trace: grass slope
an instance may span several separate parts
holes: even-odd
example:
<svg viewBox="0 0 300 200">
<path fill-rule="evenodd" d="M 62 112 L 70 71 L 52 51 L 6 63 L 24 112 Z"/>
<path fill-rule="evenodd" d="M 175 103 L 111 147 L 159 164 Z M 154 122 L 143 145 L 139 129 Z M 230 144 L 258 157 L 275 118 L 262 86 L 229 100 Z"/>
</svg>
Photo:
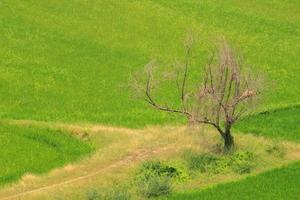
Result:
<svg viewBox="0 0 300 200">
<path fill-rule="evenodd" d="M 300 106 L 292 107 L 265 112 L 255 115 L 246 118 L 238 124 L 236 128 L 245 133 L 251 133 L 270 137 L 274 138 L 285 139 L 300 142 Z"/>
<path fill-rule="evenodd" d="M 88 145 L 73 137 L 62 132 L 46 129 L 27 127 L 21 127 L 10 125 L 5 125 L 0 122 L 0 147 L 1 145 L 0 153 L 1 157 L 0 162 L 0 186 L 18 179 L 23 175 L 32 173 L 34 174 L 38 173 L 38 174 L 46 172 L 53 168 L 62 166 L 66 163 L 71 162 L 91 152 L 92 148 Z"/>
<path fill-rule="evenodd" d="M 252 177 L 249 177 L 242 181 L 229 183 L 201 191 L 197 191 L 184 193 L 176 194 L 167 199 L 178 200 L 192 199 L 211 200 L 225 199 L 238 200 L 250 200 L 254 199 L 267 200 L 272 199 L 277 200 L 281 200 L 292 199 L 296 200 L 300 199 L 299 195 L 300 179 L 300 163 L 298 162 L 287 167 L 275 170 Z"/>
<path fill-rule="evenodd" d="M 126 0 L 115 2 L 107 0 L 95 1 L 74 1 L 58 0 L 37 2 L 33 1 L 6 0 L 1 2 L 0 27 L 0 117 L 10 119 L 25 119 L 65 121 L 84 121 L 131 126 L 137 126 L 166 123 L 179 120 L 162 113 L 158 113 L 146 108 L 145 103 L 133 101 L 129 96 L 129 92 L 123 86 L 127 84 L 129 74 L 142 66 L 151 58 L 157 57 L 161 60 L 171 61 L 175 57 L 182 57 L 182 39 L 187 28 L 192 27 L 200 31 L 201 41 L 200 54 L 196 56 L 203 63 L 211 46 L 205 42 L 223 34 L 235 45 L 241 47 L 248 61 L 265 72 L 268 78 L 277 81 L 277 86 L 268 92 L 265 103 L 259 109 L 299 103 L 299 86 L 298 82 L 300 78 L 299 67 L 300 62 L 298 50 L 300 42 L 298 37 L 300 29 L 299 22 L 300 5 L 299 1 L 285 1 L 273 0 L 271 6 L 268 0 L 242 2 L 234 0 L 227 1 L 163 0 L 144 0 L 138 1 Z"/>
</svg>

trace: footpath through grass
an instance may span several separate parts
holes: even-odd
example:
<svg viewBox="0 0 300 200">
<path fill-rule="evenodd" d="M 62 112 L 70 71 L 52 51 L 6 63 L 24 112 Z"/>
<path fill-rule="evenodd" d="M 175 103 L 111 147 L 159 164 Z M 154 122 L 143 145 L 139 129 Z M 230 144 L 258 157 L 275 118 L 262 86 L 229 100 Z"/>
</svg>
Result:
<svg viewBox="0 0 300 200">
<path fill-rule="evenodd" d="M 29 174 L 39 174 L 44 173 L 53 168 L 62 166 L 67 163 L 72 162 L 85 155 L 91 152 L 92 150 L 91 146 L 63 132 L 48 129 L 28 127 L 22 127 L 0 123 L 0 153 L 1 157 L 0 162 L 0 187 L 7 183 L 9 183 L 18 180 L 22 175 Z"/>
</svg>

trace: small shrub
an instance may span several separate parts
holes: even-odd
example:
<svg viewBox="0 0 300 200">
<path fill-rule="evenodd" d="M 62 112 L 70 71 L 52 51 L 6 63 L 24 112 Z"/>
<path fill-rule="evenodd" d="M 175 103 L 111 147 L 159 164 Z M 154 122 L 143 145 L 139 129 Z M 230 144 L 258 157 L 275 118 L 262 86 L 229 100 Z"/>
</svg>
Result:
<svg viewBox="0 0 300 200">
<path fill-rule="evenodd" d="M 180 171 L 175 167 L 171 166 L 159 161 L 148 161 L 144 163 L 143 163 L 138 172 L 135 178 L 135 183 L 137 187 L 138 192 L 143 196 L 147 198 L 156 197 L 170 194 L 172 189 L 172 180 L 180 177 Z"/>
<path fill-rule="evenodd" d="M 177 175 L 172 177 L 172 181 L 179 183 L 181 183 L 187 181 L 189 178 L 190 180 L 190 175 L 189 170 L 187 166 L 185 161 L 181 159 L 177 159 L 179 160 L 173 160 L 170 164 L 172 167 L 176 169 L 177 173 Z"/>
<path fill-rule="evenodd" d="M 231 169 L 235 172 L 240 174 L 249 173 L 250 173 L 253 166 L 254 154 L 250 152 L 246 151 L 247 152 L 237 152 L 233 154 L 225 155 L 216 155 L 208 153 L 199 153 L 191 151 L 187 151 L 186 153 L 185 151 L 184 157 L 187 162 L 189 169 L 192 170 L 200 171 L 202 173 L 214 173 L 214 174 L 223 172 Z"/>
<path fill-rule="evenodd" d="M 254 166 L 252 161 L 254 160 L 254 154 L 250 152 L 246 151 L 247 152 L 238 152 L 234 154 L 230 157 L 230 165 L 234 172 L 239 173 L 237 174 L 242 174 L 251 173 L 251 171 Z"/>
<path fill-rule="evenodd" d="M 252 161 L 254 158 L 255 157 L 253 153 L 248 151 L 239 151 L 241 152 L 237 152 L 232 155 L 230 159 L 231 159 L 232 162 L 237 162 Z"/>
<path fill-rule="evenodd" d="M 198 170 L 203 173 L 208 172 L 214 172 L 216 169 L 218 164 L 219 158 L 216 156 L 212 154 L 206 153 L 202 154 L 196 153 L 192 151 L 187 151 L 186 153 L 185 151 L 184 157 L 187 162 L 188 166 L 190 170 Z"/>
<path fill-rule="evenodd" d="M 170 166 L 159 161 L 148 161 L 144 163 L 143 164 L 140 170 L 140 173 L 145 175 L 146 176 L 153 176 L 151 175 L 164 176 L 171 177 L 171 178 L 179 176 L 179 172 L 178 171 L 175 167 L 171 166 Z"/>
</svg>

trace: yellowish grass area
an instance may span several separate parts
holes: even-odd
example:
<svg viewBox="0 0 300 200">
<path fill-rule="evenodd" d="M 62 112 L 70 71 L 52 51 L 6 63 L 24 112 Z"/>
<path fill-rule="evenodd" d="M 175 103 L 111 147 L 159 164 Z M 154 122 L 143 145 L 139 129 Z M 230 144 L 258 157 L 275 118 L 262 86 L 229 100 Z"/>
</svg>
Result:
<svg viewBox="0 0 300 200">
<path fill-rule="evenodd" d="M 65 166 L 65 167 L 53 170 L 49 173 L 41 176 L 37 176 L 30 174 L 25 175 L 18 183 L 5 187 L 0 190 L 0 200 L 9 199 L 85 199 L 88 191 L 92 189 L 98 189 L 108 187 L 112 184 L 124 182 L 128 181 L 139 164 L 144 161 L 150 159 L 173 160 L 179 159 L 184 151 L 188 149 L 192 149 L 199 152 L 211 152 L 221 140 L 219 136 L 215 131 L 210 129 L 185 127 L 181 126 L 175 127 L 165 127 L 155 126 L 142 129 L 131 129 L 89 124 L 73 124 L 51 123 L 31 121 L 10 121 L 6 122 L 21 126 L 41 126 L 47 128 L 66 130 L 75 136 L 86 140 L 95 146 L 95 152 L 91 155 L 80 161 Z M 256 155 L 257 165 L 250 175 L 252 175 L 284 165 L 294 161 L 300 159 L 300 145 L 295 143 L 284 141 L 274 141 L 261 137 L 243 134 L 235 134 L 236 148 L 240 150 L 252 152 Z M 176 185 L 177 190 L 182 190 L 188 188 L 201 188 L 213 184 L 240 179 L 248 175 L 241 175 L 231 172 L 212 175 L 200 174 L 195 178 L 183 184 Z M 266 152 L 266 148 L 275 143 L 284 149 L 285 153 L 283 157 L 272 155 Z"/>
</svg>

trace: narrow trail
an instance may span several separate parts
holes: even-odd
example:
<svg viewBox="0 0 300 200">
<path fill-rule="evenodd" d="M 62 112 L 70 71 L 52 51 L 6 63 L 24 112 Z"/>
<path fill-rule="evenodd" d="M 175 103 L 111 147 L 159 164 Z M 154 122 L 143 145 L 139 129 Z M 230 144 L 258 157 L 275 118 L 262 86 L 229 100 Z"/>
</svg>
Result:
<svg viewBox="0 0 300 200">
<path fill-rule="evenodd" d="M 52 188 L 69 184 L 93 177 L 100 174 L 106 170 L 119 167 L 126 165 L 124 164 L 132 163 L 138 160 L 142 160 L 146 159 L 152 155 L 154 155 L 160 152 L 164 151 L 168 149 L 168 147 L 164 147 L 159 149 L 154 150 L 144 149 L 140 149 L 133 152 L 129 155 L 124 158 L 109 165 L 96 171 L 90 173 L 86 175 L 80 176 L 67 180 L 55 183 L 50 185 L 44 186 L 30 190 L 22 192 L 9 196 L 1 198 L 0 199 L 1 200 L 8 200 L 20 198 L 31 194 L 40 192 L 48 190 Z"/>
</svg>

